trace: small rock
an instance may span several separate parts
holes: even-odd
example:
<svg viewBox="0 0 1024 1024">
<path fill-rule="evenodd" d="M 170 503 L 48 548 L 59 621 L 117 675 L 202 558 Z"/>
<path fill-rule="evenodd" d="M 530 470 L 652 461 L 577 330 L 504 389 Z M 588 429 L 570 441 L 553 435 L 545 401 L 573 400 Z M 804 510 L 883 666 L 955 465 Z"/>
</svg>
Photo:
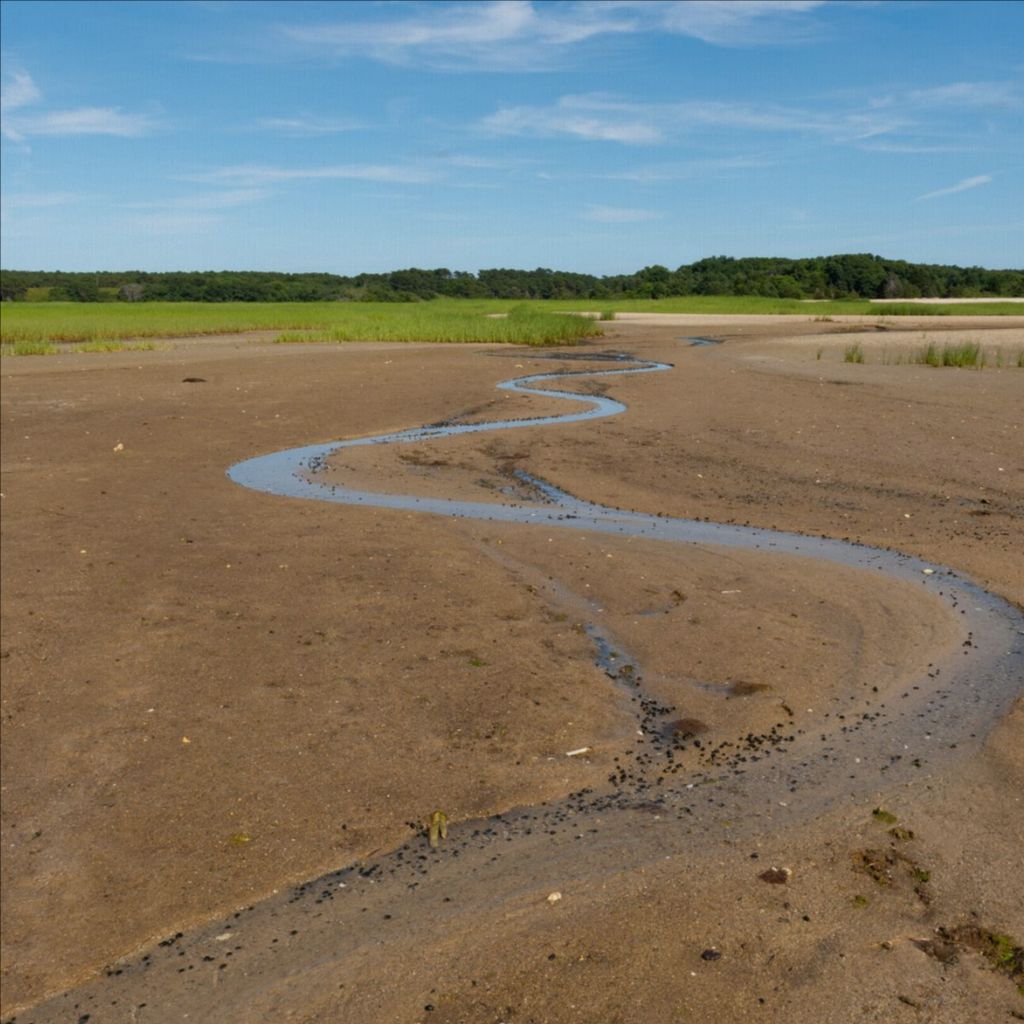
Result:
<svg viewBox="0 0 1024 1024">
<path fill-rule="evenodd" d="M 547 901 L 550 905 L 558 902 L 562 900 L 562 893 L 558 891 L 554 891 L 547 896 Z"/>
<path fill-rule="evenodd" d="M 722 953 L 713 947 L 703 950 L 700 955 L 702 960 L 707 961 L 716 961 L 722 958 Z"/>
<path fill-rule="evenodd" d="M 769 884 L 787 884 L 792 873 L 789 868 L 781 868 L 773 867 L 759 874 L 760 879 Z"/>
<path fill-rule="evenodd" d="M 122 452 L 125 447 L 122 442 L 118 442 L 113 449 L 114 452 Z"/>
</svg>

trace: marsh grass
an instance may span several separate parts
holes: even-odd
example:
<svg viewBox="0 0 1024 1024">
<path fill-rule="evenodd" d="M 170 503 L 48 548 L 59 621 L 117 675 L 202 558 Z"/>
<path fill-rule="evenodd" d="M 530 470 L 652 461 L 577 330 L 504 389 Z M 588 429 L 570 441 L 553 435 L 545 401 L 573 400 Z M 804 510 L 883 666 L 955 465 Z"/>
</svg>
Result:
<svg viewBox="0 0 1024 1024">
<path fill-rule="evenodd" d="M 592 319 L 545 312 L 526 305 L 515 307 L 504 317 L 487 316 L 482 313 L 416 305 L 397 309 L 363 311 L 352 307 L 345 322 L 327 331 L 285 332 L 274 339 L 278 343 L 336 343 L 354 341 L 444 342 L 453 343 L 493 342 L 542 346 L 551 345 L 571 345 L 586 337 L 599 336 L 602 332 Z"/>
<path fill-rule="evenodd" d="M 614 321 L 616 316 L 616 311 L 612 309 L 604 309 L 599 315 L 598 319 L 601 321 Z"/>
<path fill-rule="evenodd" d="M 298 303 L 171 303 L 167 302 L 115 303 L 23 302 L 3 303 L 0 312 L 0 341 L 7 343 L 23 341 L 72 342 L 194 336 L 259 331 L 344 331 L 349 324 L 377 316 L 403 323 L 408 315 L 481 315 L 507 313 L 519 305 L 538 313 L 599 312 L 598 317 L 625 312 L 681 313 L 795 314 L 824 321 L 835 315 L 883 316 L 984 315 L 1021 315 L 1022 306 L 1009 303 L 923 307 L 908 304 L 892 306 L 860 301 L 808 302 L 750 296 L 690 296 L 656 300 L 616 300 L 600 299 L 516 301 L 493 299 L 441 299 L 415 304 L 344 302 Z"/>
<path fill-rule="evenodd" d="M 864 352 L 860 343 L 855 343 L 845 348 L 844 353 L 844 362 L 851 363 L 865 363 L 865 357 Z"/>
</svg>

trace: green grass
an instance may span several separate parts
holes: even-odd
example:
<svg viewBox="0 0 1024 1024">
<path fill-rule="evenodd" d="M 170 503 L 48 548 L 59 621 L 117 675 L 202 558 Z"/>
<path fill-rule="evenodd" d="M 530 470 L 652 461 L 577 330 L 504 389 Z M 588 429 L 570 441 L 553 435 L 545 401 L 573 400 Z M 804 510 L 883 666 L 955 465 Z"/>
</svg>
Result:
<svg viewBox="0 0 1024 1024">
<path fill-rule="evenodd" d="M 600 328 L 590 319 L 543 311 L 524 305 L 518 306 L 502 317 L 488 316 L 479 312 L 418 304 L 397 308 L 364 310 L 350 307 L 346 322 L 325 331 L 303 332 L 287 332 L 274 339 L 280 343 L 371 341 L 415 341 L 461 343 L 470 342 L 494 342 L 533 345 L 574 344 L 582 338 L 601 335 Z"/>
<path fill-rule="evenodd" d="M 845 348 L 844 352 L 844 362 L 851 363 L 865 363 L 865 358 L 863 348 L 858 342 Z"/>
<path fill-rule="evenodd" d="M 828 322 L 835 316 L 850 315 L 872 317 L 973 316 L 1024 316 L 1024 304 L 996 301 L 974 304 L 924 305 L 909 303 L 876 303 L 865 300 L 842 300 L 810 301 L 749 296 L 684 296 L 661 299 L 590 299 L 537 301 L 529 304 L 561 311 L 595 311 L 712 314 L 782 314 L 799 315 L 818 322 Z M 485 300 L 496 304 L 503 300 Z"/>
<path fill-rule="evenodd" d="M 3 303 L 0 309 L 0 341 L 90 341 L 232 333 L 260 330 L 293 331 L 333 331 L 373 316 L 405 323 L 408 316 L 463 315 L 505 313 L 519 306 L 538 312 L 595 312 L 601 317 L 625 312 L 777 314 L 784 313 L 819 319 L 835 315 L 857 315 L 869 317 L 943 315 L 1024 315 L 1021 305 L 997 302 L 974 305 L 927 306 L 875 304 L 866 301 L 808 302 L 757 297 L 693 296 L 656 300 L 620 300 L 594 299 L 518 302 L 514 300 L 438 300 L 416 304 L 331 302 L 317 303 L 91 303 L 34 302 Z"/>
<path fill-rule="evenodd" d="M 921 304 L 908 302 L 878 303 L 870 303 L 871 309 L 884 316 L 970 316 L 976 313 L 980 315 L 1024 315 L 1021 303 L 1002 302 L 994 300 L 990 302 L 978 303 Z"/>
</svg>

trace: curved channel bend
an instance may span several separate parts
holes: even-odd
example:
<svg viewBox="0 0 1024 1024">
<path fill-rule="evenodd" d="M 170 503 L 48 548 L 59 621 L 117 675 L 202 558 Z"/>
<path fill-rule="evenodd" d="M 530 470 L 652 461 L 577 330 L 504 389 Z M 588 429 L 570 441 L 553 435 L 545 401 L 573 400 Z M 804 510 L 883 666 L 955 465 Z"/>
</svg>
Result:
<svg viewBox="0 0 1024 1024">
<path fill-rule="evenodd" d="M 930 738 L 939 730 L 953 736 L 983 736 L 1024 687 L 1024 617 L 1018 609 L 947 568 L 907 555 L 851 542 L 773 530 L 624 511 L 577 499 L 548 483 L 529 478 L 546 500 L 501 504 L 368 492 L 316 480 L 331 454 L 351 447 L 419 442 L 473 433 L 573 423 L 625 413 L 626 405 L 608 397 L 537 387 L 548 381 L 670 371 L 671 364 L 642 360 L 628 355 L 604 353 L 592 358 L 615 366 L 527 375 L 498 383 L 497 389 L 569 401 L 578 408 L 561 415 L 457 424 L 443 423 L 378 435 L 305 446 L 256 457 L 234 465 L 227 473 L 239 485 L 276 495 L 461 518 L 540 525 L 645 538 L 658 541 L 762 551 L 811 559 L 884 574 L 928 589 L 956 613 L 968 641 L 960 657 L 949 662 L 943 678 L 943 715 L 934 705 L 913 723 L 904 716 L 899 739 L 908 739 L 907 731 Z M 946 717 L 945 729 L 940 730 L 937 717 Z"/>
</svg>

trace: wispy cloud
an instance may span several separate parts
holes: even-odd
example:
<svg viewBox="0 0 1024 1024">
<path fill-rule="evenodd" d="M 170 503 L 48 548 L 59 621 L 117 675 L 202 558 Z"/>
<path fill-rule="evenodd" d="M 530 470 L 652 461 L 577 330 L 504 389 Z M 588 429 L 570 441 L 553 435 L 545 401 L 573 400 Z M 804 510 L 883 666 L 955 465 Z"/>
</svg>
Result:
<svg viewBox="0 0 1024 1024">
<path fill-rule="evenodd" d="M 0 111 L 7 112 L 30 104 L 38 100 L 41 95 L 30 75 L 21 71 L 14 71 L 6 75 L 0 86 Z"/>
<path fill-rule="evenodd" d="M 133 202 L 121 204 L 123 209 L 176 211 L 215 211 L 235 208 L 258 202 L 270 195 L 266 190 L 254 188 L 244 188 L 179 196 L 143 202 Z"/>
<path fill-rule="evenodd" d="M 994 179 L 990 173 L 966 178 L 951 186 L 931 191 L 916 197 L 915 201 L 929 200 L 970 190 L 989 184 Z"/>
<path fill-rule="evenodd" d="M 307 115 L 288 118 L 262 118 L 257 121 L 257 127 L 294 136 L 314 136 L 335 134 L 352 131 L 363 127 L 362 123 L 355 119 L 312 116 Z"/>
<path fill-rule="evenodd" d="M 585 0 L 541 5 L 525 0 L 497 0 L 487 3 L 464 3 L 433 6 L 421 12 L 405 14 L 411 8 L 389 4 L 384 10 L 404 12 L 400 17 L 340 20 L 322 24 L 286 27 L 283 32 L 284 43 L 341 59 L 363 57 L 393 64 L 418 64 L 446 70 L 526 71 L 544 69 L 563 64 L 574 47 L 600 37 L 621 37 L 646 33 L 686 35 L 717 46 L 772 44 L 800 41 L 810 36 L 808 14 L 823 6 L 823 0 Z"/>
<path fill-rule="evenodd" d="M 3 196 L 2 202 L 4 210 L 25 209 L 42 209 L 68 205 L 79 201 L 82 197 L 75 193 L 67 192 L 51 192 L 49 193 L 35 193 L 7 194 Z"/>
<path fill-rule="evenodd" d="M 481 125 L 487 133 L 498 135 L 570 136 L 586 140 L 609 141 L 627 144 L 662 142 L 664 133 L 652 108 L 615 102 L 598 97 L 566 96 L 550 107 L 536 107 L 522 106 L 504 108 L 483 119 Z"/>
<path fill-rule="evenodd" d="M 635 182 L 642 184 L 653 184 L 665 182 L 689 180 L 733 170 L 743 170 L 773 166 L 775 162 L 762 157 L 736 156 L 730 157 L 699 159 L 655 164 L 614 172 L 599 173 L 592 176 L 600 179 Z"/>
<path fill-rule="evenodd" d="M 587 207 L 581 215 L 581 219 L 593 222 L 611 224 L 640 223 L 660 219 L 662 215 L 659 211 L 647 209 L 613 207 L 598 204 L 594 204 Z"/>
<path fill-rule="evenodd" d="M 969 147 L 964 144 L 935 144 L 908 142 L 875 142 L 871 141 L 857 147 L 866 152 L 871 152 L 910 155 L 933 155 L 967 151 Z"/>
<path fill-rule="evenodd" d="M 498 0 L 488 3 L 464 3 L 441 6 L 403 17 L 372 20 L 356 20 L 284 29 L 287 40 L 339 58 L 365 57 L 392 64 L 423 64 L 441 69 L 522 70 L 548 66 L 568 47 L 599 34 L 633 32 L 634 20 L 594 4 L 551 5 L 540 11 L 528 0 Z"/>
<path fill-rule="evenodd" d="M 1 105 L 4 113 L 2 132 L 11 141 L 22 142 L 29 136 L 63 136 L 104 135 L 126 137 L 135 137 L 147 134 L 155 127 L 155 122 L 148 115 L 127 113 L 116 107 L 86 107 L 67 110 L 36 111 L 31 108 L 42 100 L 42 94 L 30 76 L 24 72 L 16 71 L 7 76 L 3 84 Z"/>
<path fill-rule="evenodd" d="M 155 125 L 147 115 L 124 113 L 119 108 L 91 107 L 39 114 L 16 122 L 15 131 L 21 136 L 36 135 L 49 136 L 102 135 L 128 137 L 138 137 L 149 133 Z"/>
<path fill-rule="evenodd" d="M 813 23 L 806 18 L 807 14 L 823 6 L 824 0 L 666 0 L 650 4 L 650 0 L 644 0 L 642 7 L 652 6 L 659 9 L 664 30 L 694 37 L 708 43 L 725 46 L 745 46 L 799 42 L 810 37 L 814 29 Z"/>
<path fill-rule="evenodd" d="M 822 113 L 775 105 L 751 104 L 717 101 L 690 101 L 654 104 L 634 103 L 600 94 L 563 96 L 552 106 L 542 107 L 520 106 L 503 108 L 483 119 L 478 125 L 486 134 L 546 137 L 568 136 L 593 141 L 609 141 L 627 144 L 657 143 L 690 131 L 717 128 L 780 133 L 810 133 L 830 137 L 836 141 L 854 141 L 892 132 L 903 124 L 902 119 L 887 113 Z"/>
<path fill-rule="evenodd" d="M 185 213 L 168 212 L 160 213 L 133 215 L 121 224 L 126 231 L 162 235 L 189 234 L 206 230 L 223 223 L 223 218 L 215 214 Z"/>
<path fill-rule="evenodd" d="M 884 97 L 876 101 L 876 105 L 883 106 L 900 105 L 927 109 L 1002 108 L 1020 107 L 1022 101 L 1019 86 L 1012 81 L 968 81 L 912 90 Z"/>
<path fill-rule="evenodd" d="M 273 183 L 308 180 L 349 180 L 368 181 L 398 184 L 427 184 L 438 180 L 438 173 L 429 169 L 407 165 L 369 164 L 347 164 L 299 168 L 282 167 L 263 165 L 240 165 L 223 167 L 210 171 L 188 176 L 188 180 L 204 182 L 223 182 L 243 186 L 256 187 Z"/>
</svg>

